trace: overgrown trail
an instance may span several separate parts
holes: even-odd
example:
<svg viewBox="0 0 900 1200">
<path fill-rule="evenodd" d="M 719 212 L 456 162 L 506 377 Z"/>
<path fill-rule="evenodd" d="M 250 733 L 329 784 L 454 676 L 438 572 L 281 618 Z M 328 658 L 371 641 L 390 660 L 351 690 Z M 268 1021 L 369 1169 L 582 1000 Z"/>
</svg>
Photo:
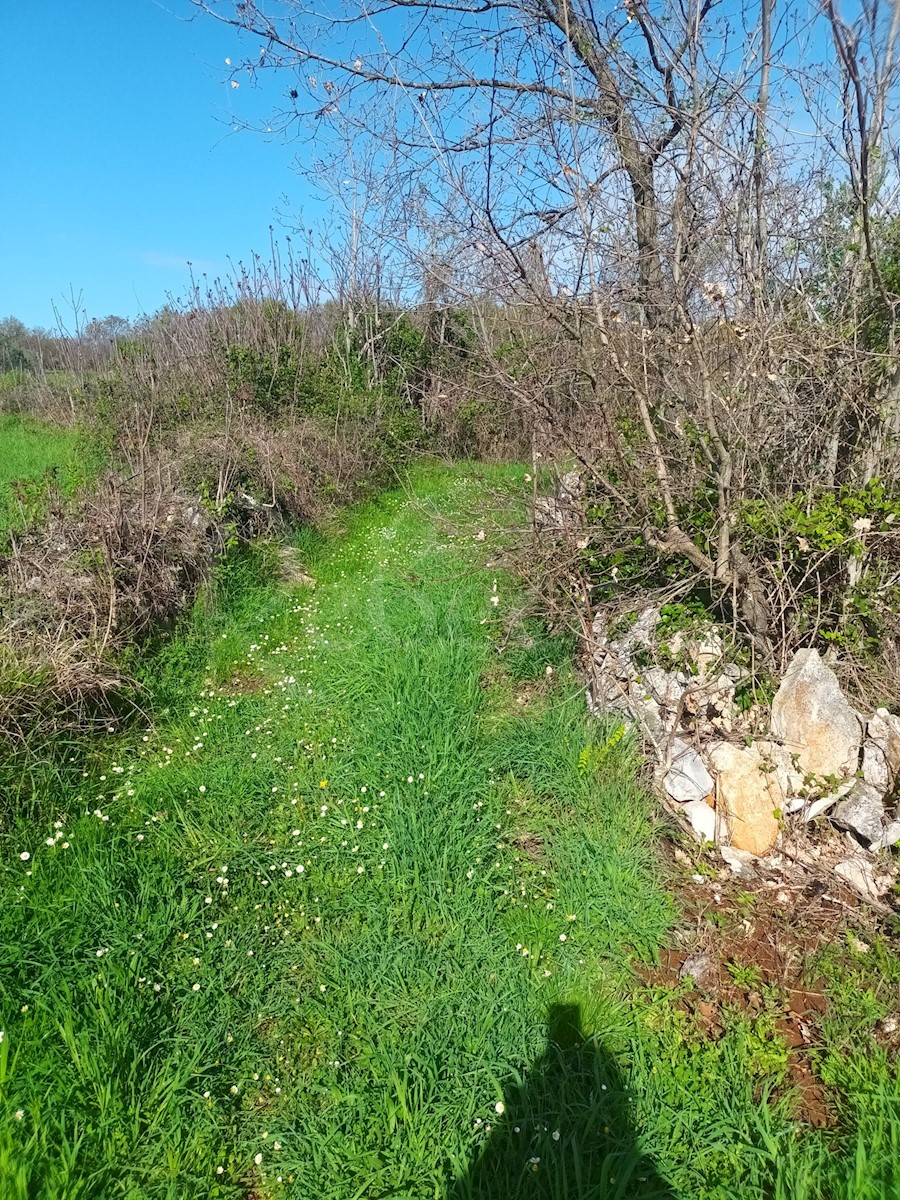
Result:
<svg viewBox="0 0 900 1200">
<path fill-rule="evenodd" d="M 438 1196 L 468 1171 L 509 1092 L 546 1048 L 548 1013 L 556 1002 L 581 1005 L 586 1030 L 595 1028 L 600 977 L 623 965 L 631 947 L 654 947 L 668 912 L 647 870 L 645 802 L 623 774 L 602 787 L 578 762 L 590 739 L 578 689 L 565 670 L 569 645 L 533 639 L 511 613 L 518 601 L 508 581 L 488 572 L 476 520 L 491 499 L 483 484 L 444 473 L 419 476 L 415 495 L 391 494 L 355 513 L 345 533 L 307 556 L 316 586 L 262 593 L 232 578 L 232 601 L 171 647 L 156 666 L 156 690 L 168 693 L 170 712 L 134 751 L 99 761 L 77 796 L 61 797 L 43 831 L 48 844 L 20 843 L 31 858 L 4 862 L 4 989 L 6 1092 L 25 1115 L 5 1128 L 7 1175 L 19 1161 L 19 1193 L 74 1196 L 193 1195 L 291 1191 L 295 1196 Z M 571 1155 L 571 1126 L 552 1108 L 522 1119 L 518 1162 Z M 194 661 L 210 673 L 192 695 L 176 696 Z M 494 482 L 515 493 L 521 480 L 505 471 Z"/>
<path fill-rule="evenodd" d="M 750 1145 L 759 1084 L 740 1036 L 689 1053 L 667 996 L 631 1003 L 633 958 L 653 956 L 673 913 L 652 869 L 650 803 L 637 786 L 620 732 L 588 724 L 568 645 L 519 615 L 514 583 L 490 566 L 494 534 L 478 538 L 487 511 L 518 506 L 525 484 L 515 468 L 474 475 L 459 470 L 420 471 L 410 486 L 358 509 L 332 539 L 299 547 L 316 586 L 261 584 L 259 555 L 237 557 L 223 571 L 218 601 L 153 659 L 148 682 L 158 719 L 140 741 L 99 754 L 70 791 L 52 779 L 4 834 L 0 874 L 0 1196 L 14 1198 L 361 1197 L 554 1198 L 758 1195 L 762 1154 Z"/>
</svg>

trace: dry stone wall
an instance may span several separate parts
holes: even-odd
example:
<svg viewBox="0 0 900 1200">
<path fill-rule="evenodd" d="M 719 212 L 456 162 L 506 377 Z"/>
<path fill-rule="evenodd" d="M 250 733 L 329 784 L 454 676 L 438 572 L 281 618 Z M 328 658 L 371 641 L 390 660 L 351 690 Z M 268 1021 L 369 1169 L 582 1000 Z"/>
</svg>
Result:
<svg viewBox="0 0 900 1200">
<path fill-rule="evenodd" d="M 846 836 L 834 865 L 839 876 L 868 900 L 877 900 L 894 874 L 891 858 L 875 864 L 874 855 L 900 842 L 900 819 L 896 798 L 900 764 L 900 718 L 883 708 L 867 717 L 857 712 L 843 693 L 835 673 L 812 647 L 797 652 L 784 675 L 768 712 L 738 700 L 748 672 L 728 659 L 726 637 L 712 625 L 699 633 L 670 636 L 662 648 L 657 637 L 660 609 L 649 607 L 639 612 L 626 630 L 613 633 L 602 615 L 594 620 L 588 684 L 588 700 L 593 712 L 618 711 L 637 726 L 656 759 L 658 783 L 670 809 L 699 840 L 758 858 L 779 852 L 789 829 L 823 817 Z M 677 668 L 661 666 L 676 657 Z"/>
</svg>

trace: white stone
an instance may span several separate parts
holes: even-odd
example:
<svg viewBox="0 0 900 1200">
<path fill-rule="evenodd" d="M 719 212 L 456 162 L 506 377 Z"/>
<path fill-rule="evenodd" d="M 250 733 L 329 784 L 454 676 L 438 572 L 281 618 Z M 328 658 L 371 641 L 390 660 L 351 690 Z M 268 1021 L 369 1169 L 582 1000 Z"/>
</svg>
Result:
<svg viewBox="0 0 900 1200">
<path fill-rule="evenodd" d="M 845 777 L 855 774 L 858 766 L 862 730 L 859 718 L 841 691 L 836 675 L 823 662 L 816 649 L 797 651 L 772 702 L 772 734 L 797 758 L 800 769 L 816 778 Z"/>
<path fill-rule="evenodd" d="M 535 527 L 539 530 L 547 530 L 551 529 L 562 530 L 566 528 L 568 517 L 568 511 L 565 505 L 561 504 L 555 497 L 539 497 L 535 500 L 533 513 Z"/>
<path fill-rule="evenodd" d="M 716 812 L 701 800 L 693 800 L 680 805 L 678 811 L 689 823 L 698 841 L 715 843 L 720 832 L 719 825 Z"/>
<path fill-rule="evenodd" d="M 857 780 L 849 794 L 834 807 L 830 818 L 840 827 L 848 830 L 871 844 L 880 844 L 884 831 L 883 826 L 885 811 L 881 791 L 863 780 Z"/>
<path fill-rule="evenodd" d="M 693 748 L 677 737 L 673 741 L 668 767 L 663 780 L 663 785 L 668 795 L 674 800 L 681 804 L 693 801 L 701 801 L 714 792 L 714 781 L 701 757 Z"/>
<path fill-rule="evenodd" d="M 877 791 L 883 797 L 890 789 L 892 785 L 892 774 L 889 768 L 884 747 L 875 741 L 866 741 L 863 746 L 862 757 L 862 772 L 865 783 Z"/>
<path fill-rule="evenodd" d="M 727 675 L 721 672 L 712 682 L 709 686 L 710 696 L 712 700 L 722 712 L 730 716 L 734 714 L 734 698 L 735 682 Z"/>
<path fill-rule="evenodd" d="M 755 877 L 758 859 L 755 855 L 731 846 L 721 846 L 720 855 L 733 874 L 741 878 L 749 879 Z"/>
<path fill-rule="evenodd" d="M 881 896 L 893 885 L 893 875 L 876 876 L 873 859 L 859 855 L 835 864 L 834 872 L 842 879 L 859 895 L 868 902 L 883 910 L 886 906 L 881 901 Z"/>
<path fill-rule="evenodd" d="M 696 664 L 701 677 L 705 677 L 711 668 L 720 665 L 724 656 L 724 643 L 722 637 L 716 629 L 710 628 L 701 638 L 692 649 L 691 657 Z"/>
<path fill-rule="evenodd" d="M 900 842 L 900 820 L 895 819 L 888 823 L 884 829 L 880 838 L 877 843 L 873 842 L 869 848 L 873 851 L 890 847 Z"/>
<path fill-rule="evenodd" d="M 632 683 L 625 694 L 625 705 L 637 722 L 643 734 L 657 746 L 662 747 L 668 738 L 669 728 L 660 711 L 660 707 L 653 698 L 648 696 L 640 685 Z"/>
<path fill-rule="evenodd" d="M 556 490 L 560 500 L 571 505 L 578 503 L 584 495 L 585 486 L 578 471 L 569 471 L 560 476 Z"/>
<path fill-rule="evenodd" d="M 883 708 L 879 708 L 869 721 L 867 727 L 868 739 L 880 748 L 884 756 L 889 775 L 889 784 L 886 790 L 890 790 L 900 774 L 900 718 Z"/>
<path fill-rule="evenodd" d="M 650 693 L 659 704 L 672 709 L 677 707 L 685 690 L 685 684 L 679 680 L 675 673 L 669 672 L 658 666 L 652 666 L 643 673 L 642 679 Z"/>
<path fill-rule="evenodd" d="M 655 630 L 660 618 L 659 609 L 652 607 L 647 607 L 641 611 L 631 627 L 619 637 L 610 642 L 610 646 L 616 653 L 630 655 L 639 647 L 649 649 L 653 648 Z"/>
<path fill-rule="evenodd" d="M 787 748 L 778 742 L 770 740 L 761 740 L 755 743 L 757 748 L 764 759 L 774 772 L 784 796 L 795 795 L 803 790 L 804 774 L 795 768 L 790 752 Z"/>
<path fill-rule="evenodd" d="M 809 823 L 826 812 L 851 792 L 856 784 L 857 779 L 850 779 L 844 781 L 838 788 L 827 794 L 810 801 L 804 801 L 804 819 Z"/>
</svg>

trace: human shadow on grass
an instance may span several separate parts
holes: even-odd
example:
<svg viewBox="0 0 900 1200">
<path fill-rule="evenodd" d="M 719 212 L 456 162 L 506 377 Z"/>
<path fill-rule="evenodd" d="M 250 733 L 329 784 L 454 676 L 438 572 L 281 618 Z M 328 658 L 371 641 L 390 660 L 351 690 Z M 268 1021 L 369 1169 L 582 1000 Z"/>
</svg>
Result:
<svg viewBox="0 0 900 1200">
<path fill-rule="evenodd" d="M 631 1104 L 616 1064 L 595 1039 L 582 1033 L 579 1005 L 556 1005 L 549 1011 L 547 1048 L 521 1085 L 507 1091 L 504 1110 L 476 1161 L 449 1191 L 450 1200 L 673 1200 L 674 1194 L 641 1151 L 633 1126 Z"/>
</svg>

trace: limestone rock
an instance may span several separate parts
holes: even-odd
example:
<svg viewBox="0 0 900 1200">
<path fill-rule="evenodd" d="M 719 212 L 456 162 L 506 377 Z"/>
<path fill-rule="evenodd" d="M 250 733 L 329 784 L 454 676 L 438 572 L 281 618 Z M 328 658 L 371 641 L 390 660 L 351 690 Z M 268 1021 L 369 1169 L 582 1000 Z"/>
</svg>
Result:
<svg viewBox="0 0 900 1200">
<path fill-rule="evenodd" d="M 562 502 L 570 505 L 574 505 L 580 502 L 585 492 L 585 485 L 578 471 L 569 471 L 560 476 L 556 489 L 557 495 Z"/>
<path fill-rule="evenodd" d="M 776 773 L 768 769 L 764 758 L 755 747 L 743 747 L 720 741 L 710 748 L 710 761 L 717 775 L 718 806 L 727 816 L 731 830 L 731 844 L 737 848 L 758 856 L 766 855 L 775 845 L 780 829 L 775 811 L 783 808 L 785 798 Z"/>
<path fill-rule="evenodd" d="M 876 875 L 873 859 L 858 855 L 838 863 L 834 867 L 835 873 L 866 901 L 883 911 L 887 908 L 880 899 L 890 888 L 894 881 L 894 874 Z"/>
<path fill-rule="evenodd" d="M 615 653 L 628 656 L 632 655 L 634 651 L 640 648 L 649 649 L 653 648 L 655 630 L 660 618 L 659 609 L 651 606 L 641 611 L 632 625 L 622 634 L 610 642 L 610 647 Z"/>
<path fill-rule="evenodd" d="M 735 714 L 735 683 L 728 675 L 723 672 L 710 682 L 707 688 L 709 702 L 721 713 L 731 719 Z"/>
<path fill-rule="evenodd" d="M 673 672 L 666 671 L 661 666 L 652 666 L 644 672 L 642 678 L 647 688 L 657 703 L 671 709 L 676 708 L 685 690 L 686 684 Z"/>
<path fill-rule="evenodd" d="M 900 819 L 894 819 L 887 824 L 882 833 L 881 837 L 877 843 L 872 843 L 870 849 L 874 851 L 878 849 L 886 848 L 894 845 L 900 842 Z"/>
<path fill-rule="evenodd" d="M 726 832 L 719 828 L 717 813 L 702 800 L 693 800 L 679 806 L 679 815 L 684 817 L 690 825 L 698 842 L 716 842 L 720 834 Z"/>
<path fill-rule="evenodd" d="M 629 711 L 635 719 L 642 734 L 657 747 L 663 746 L 669 738 L 670 727 L 661 717 L 659 707 L 653 700 L 639 701 L 631 697 Z"/>
<path fill-rule="evenodd" d="M 882 751 L 889 776 L 888 790 L 893 787 L 900 773 L 900 717 L 891 714 L 887 709 L 879 708 L 869 721 L 867 727 L 868 742 L 876 745 Z"/>
<path fill-rule="evenodd" d="M 533 511 L 534 522 L 536 529 L 540 531 L 555 530 L 566 530 L 569 519 L 569 509 L 555 497 L 539 496 L 535 501 Z"/>
<path fill-rule="evenodd" d="M 834 807 L 831 818 L 837 825 L 864 839 L 869 844 L 879 844 L 883 836 L 885 811 L 881 790 L 871 785 L 863 779 L 857 781 L 849 794 Z"/>
<path fill-rule="evenodd" d="M 846 777 L 856 773 L 861 743 L 861 726 L 859 718 L 843 694 L 833 671 L 824 664 L 817 650 L 805 649 L 795 653 L 772 704 L 772 730 L 775 737 L 782 742 L 791 754 L 796 754 L 801 770 L 817 777 Z"/>
<path fill-rule="evenodd" d="M 858 781 L 854 778 L 843 781 L 835 790 L 812 800 L 807 799 L 803 803 L 803 817 L 807 822 L 811 822 L 832 808 L 840 801 L 850 794 Z"/>
<path fill-rule="evenodd" d="M 594 701 L 601 710 L 607 707 L 623 707 L 626 689 L 620 682 L 614 672 L 609 670 L 610 656 L 606 656 L 602 663 L 598 663 L 592 678 L 592 693 Z"/>
<path fill-rule="evenodd" d="M 755 877 L 757 872 L 757 857 L 749 852 L 730 846 L 721 846 L 719 852 L 722 858 L 733 874 L 740 878 L 751 879 Z"/>
<path fill-rule="evenodd" d="M 663 780 L 663 785 L 668 795 L 674 800 L 681 804 L 693 801 L 701 801 L 714 791 L 714 782 L 702 758 L 693 748 L 677 737 L 673 742 L 669 765 Z"/>
<path fill-rule="evenodd" d="M 865 783 L 878 792 L 880 796 L 886 795 L 891 788 L 893 783 L 892 773 L 889 767 L 883 745 L 873 741 L 866 741 L 863 746 L 862 755 L 862 773 Z"/>
<path fill-rule="evenodd" d="M 581 531 L 584 522 L 583 501 L 585 489 L 584 484 L 577 472 L 568 472 L 560 477 L 556 484 L 554 496 L 538 496 L 534 504 L 533 517 L 536 531 L 557 531 L 570 534 L 576 534 Z"/>
</svg>

